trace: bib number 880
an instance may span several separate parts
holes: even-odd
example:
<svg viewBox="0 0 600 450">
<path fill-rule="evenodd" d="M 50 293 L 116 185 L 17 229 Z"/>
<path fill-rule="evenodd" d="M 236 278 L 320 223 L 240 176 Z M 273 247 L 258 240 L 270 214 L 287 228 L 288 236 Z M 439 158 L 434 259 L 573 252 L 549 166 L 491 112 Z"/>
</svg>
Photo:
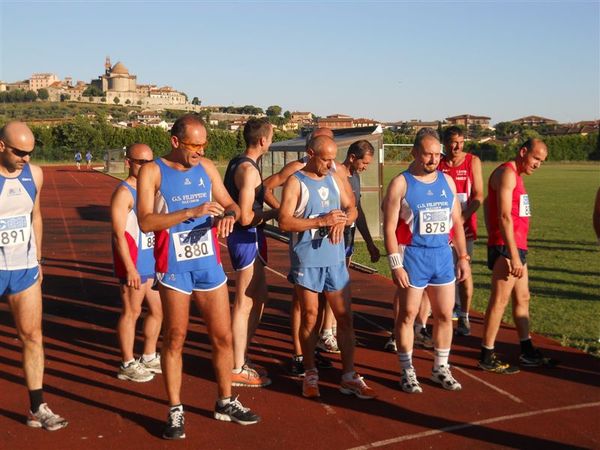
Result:
<svg viewBox="0 0 600 450">
<path fill-rule="evenodd" d="M 196 257 L 207 256 L 211 253 L 209 253 L 208 245 L 204 242 L 199 243 L 195 243 L 191 245 L 185 245 L 183 249 L 184 251 L 184 255 L 186 259 L 190 259 Z"/>
</svg>

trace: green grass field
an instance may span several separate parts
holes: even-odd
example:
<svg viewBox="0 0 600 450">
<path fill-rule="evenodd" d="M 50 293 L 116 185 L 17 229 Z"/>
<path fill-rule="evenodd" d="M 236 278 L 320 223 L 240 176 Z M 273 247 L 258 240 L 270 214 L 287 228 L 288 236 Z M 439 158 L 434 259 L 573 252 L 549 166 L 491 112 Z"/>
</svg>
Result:
<svg viewBox="0 0 600 450">
<path fill-rule="evenodd" d="M 532 331 L 557 339 L 564 345 L 575 346 L 600 357 L 600 250 L 593 231 L 591 216 L 596 191 L 600 185 L 600 165 L 592 163 L 548 163 L 531 176 L 525 177 L 525 182 L 530 198 L 532 213 L 529 241 L 528 265 L 530 274 Z M 490 273 L 486 265 L 486 233 L 481 208 L 478 214 L 479 238 L 476 242 L 472 268 L 475 287 L 473 309 L 482 313 L 487 306 L 490 284 Z M 364 243 L 359 243 L 354 260 L 366 265 L 374 266 L 384 275 L 390 276 L 386 257 L 374 265 L 370 262 Z M 407 166 L 389 165 L 385 167 L 385 185 Z M 483 168 L 485 190 L 487 193 L 487 178 L 498 163 L 485 163 Z M 512 324 L 511 313 L 508 309 L 504 320 Z M 384 250 L 383 242 L 377 242 L 380 249 Z"/>
</svg>

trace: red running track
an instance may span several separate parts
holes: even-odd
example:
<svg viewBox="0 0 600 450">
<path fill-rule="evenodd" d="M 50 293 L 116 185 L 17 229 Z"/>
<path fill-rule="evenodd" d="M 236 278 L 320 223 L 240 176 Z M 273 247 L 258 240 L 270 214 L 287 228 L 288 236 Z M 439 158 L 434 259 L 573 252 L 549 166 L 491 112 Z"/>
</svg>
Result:
<svg viewBox="0 0 600 450">
<path fill-rule="evenodd" d="M 167 410 L 161 375 L 145 385 L 119 381 L 115 375 L 120 360 L 115 329 L 119 313 L 118 287 L 111 273 L 109 199 L 117 181 L 99 172 L 79 172 L 68 167 L 46 167 L 42 203 L 44 222 L 44 325 L 46 356 L 45 391 L 50 406 L 70 421 L 68 428 L 55 432 L 27 428 L 24 423 L 28 402 L 20 365 L 20 347 L 5 300 L 0 305 L 0 449 L 211 448 L 301 449 L 306 447 L 332 449 L 383 447 L 408 449 L 437 448 L 451 449 L 480 448 L 600 448 L 600 362 L 591 356 L 536 335 L 535 339 L 548 355 L 562 360 L 560 368 L 524 370 L 513 377 L 486 373 L 475 368 L 482 328 L 480 315 L 473 318 L 473 336 L 455 339 L 451 360 L 456 378 L 464 385 L 461 392 L 448 392 L 428 381 L 433 355 L 425 350 L 415 350 L 415 365 L 425 392 L 417 396 L 399 391 L 396 355 L 381 351 L 391 325 L 390 306 L 394 288 L 390 281 L 380 276 L 351 272 L 356 334 L 360 344 L 356 353 L 356 368 L 380 394 L 377 400 L 363 401 L 340 394 L 337 389 L 340 373 L 339 357 L 333 370 L 321 371 L 321 401 L 310 401 L 300 396 L 300 383 L 286 374 L 285 365 L 290 354 L 288 314 L 291 288 L 283 276 L 288 269 L 286 245 L 270 239 L 269 303 L 250 355 L 270 371 L 274 383 L 266 389 L 236 389 L 243 403 L 262 415 L 261 424 L 244 427 L 211 419 L 216 392 L 204 324 L 196 311 L 192 317 L 184 358 L 183 397 L 186 410 L 186 441 L 168 442 L 160 438 Z M 518 353 L 514 329 L 505 324 L 499 333 L 498 352 L 514 361 Z M 224 251 L 225 268 L 231 274 L 228 258 Z M 234 275 L 228 284 L 232 295 Z"/>
</svg>

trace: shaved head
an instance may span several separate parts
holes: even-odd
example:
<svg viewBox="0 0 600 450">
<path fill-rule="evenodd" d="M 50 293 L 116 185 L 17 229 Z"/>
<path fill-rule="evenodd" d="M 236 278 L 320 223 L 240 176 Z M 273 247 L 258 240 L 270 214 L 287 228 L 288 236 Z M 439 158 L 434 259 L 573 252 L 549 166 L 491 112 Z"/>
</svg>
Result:
<svg viewBox="0 0 600 450">
<path fill-rule="evenodd" d="M 35 143 L 35 139 L 33 133 L 25 123 L 20 121 L 11 121 L 4 125 L 0 130 L 0 140 L 4 142 L 4 144 L 10 147 L 13 147 L 19 150 L 29 151 L 33 150 Z"/>
<path fill-rule="evenodd" d="M 308 148 L 313 150 L 315 154 L 320 156 L 324 152 L 333 147 L 337 148 L 335 142 L 331 137 L 325 135 L 322 135 L 312 138 L 309 142 Z"/>
<path fill-rule="evenodd" d="M 328 137 L 332 139 L 334 138 L 334 134 L 332 130 L 329 128 L 324 127 L 320 127 L 315 129 L 310 133 L 307 135 L 306 140 L 306 149 L 310 148 L 309 147 L 310 142 L 315 138 L 320 136 L 324 136 Z"/>
<path fill-rule="evenodd" d="M 126 154 L 127 157 L 137 159 L 153 159 L 152 150 L 148 145 L 142 143 L 134 143 L 127 147 Z"/>
</svg>

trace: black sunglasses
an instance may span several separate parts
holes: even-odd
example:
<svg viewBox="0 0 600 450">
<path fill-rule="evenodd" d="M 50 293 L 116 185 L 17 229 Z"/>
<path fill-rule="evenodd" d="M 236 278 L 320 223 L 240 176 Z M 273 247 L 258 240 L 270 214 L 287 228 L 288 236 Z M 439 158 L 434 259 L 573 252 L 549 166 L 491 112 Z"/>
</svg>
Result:
<svg viewBox="0 0 600 450">
<path fill-rule="evenodd" d="M 21 150 L 9 145 L 8 146 L 5 142 L 5 146 L 10 149 L 13 154 L 21 158 L 23 158 L 27 156 L 32 156 L 34 150 L 28 151 Z"/>
<path fill-rule="evenodd" d="M 139 165 L 143 165 L 148 163 L 153 162 L 153 159 L 148 160 L 146 159 L 142 159 L 128 158 L 128 160 L 134 163 Z"/>
</svg>

